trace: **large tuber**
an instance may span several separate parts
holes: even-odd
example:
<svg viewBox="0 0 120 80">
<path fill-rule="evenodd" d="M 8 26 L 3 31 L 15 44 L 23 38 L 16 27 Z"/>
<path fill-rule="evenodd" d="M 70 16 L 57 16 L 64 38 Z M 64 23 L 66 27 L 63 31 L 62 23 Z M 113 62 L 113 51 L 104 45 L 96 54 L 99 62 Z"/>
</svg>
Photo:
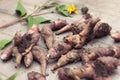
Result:
<svg viewBox="0 0 120 80">
<path fill-rule="evenodd" d="M 37 72 L 33 71 L 31 72 L 30 72 L 27 74 L 28 80 L 46 80 L 45 76 Z"/>
<path fill-rule="evenodd" d="M 53 71 L 69 63 L 77 61 L 81 59 L 81 55 L 87 52 L 85 49 L 82 49 L 78 50 L 72 50 L 70 51 L 66 54 L 61 56 L 61 57 L 56 64 L 52 67 L 52 71 Z"/>
<path fill-rule="evenodd" d="M 59 78 L 62 80 L 79 80 L 83 78 L 95 80 L 111 80 L 110 76 L 109 76 L 111 72 L 115 69 L 116 69 L 120 62 L 117 58 L 111 57 L 102 57 L 98 58 L 95 62 L 89 63 L 88 63 L 79 68 L 72 68 L 74 69 L 66 68 L 61 68 L 58 72 Z"/>
<path fill-rule="evenodd" d="M 41 34 L 48 48 L 49 49 L 53 47 L 54 39 L 53 33 L 50 27 L 51 26 L 44 26 L 41 30 Z"/>
<path fill-rule="evenodd" d="M 49 49 L 47 57 L 51 59 L 55 59 L 60 57 L 60 56 L 65 54 L 70 50 L 73 48 L 68 44 L 63 42 L 55 42 L 52 48 L 50 49 Z"/>
<path fill-rule="evenodd" d="M 37 60 L 41 65 L 41 73 L 46 76 L 47 60 L 46 53 L 46 52 L 42 47 L 38 46 L 34 46 L 32 50 L 33 56 L 33 58 Z"/>
</svg>

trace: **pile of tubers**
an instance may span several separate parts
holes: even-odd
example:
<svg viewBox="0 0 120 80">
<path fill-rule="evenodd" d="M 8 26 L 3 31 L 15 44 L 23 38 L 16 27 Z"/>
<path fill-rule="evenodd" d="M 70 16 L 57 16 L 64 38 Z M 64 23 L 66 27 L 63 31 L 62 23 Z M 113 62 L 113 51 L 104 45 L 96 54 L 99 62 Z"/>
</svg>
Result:
<svg viewBox="0 0 120 80">
<path fill-rule="evenodd" d="M 7 61 L 11 59 L 11 58 L 15 58 L 15 66 L 16 68 L 20 66 L 21 62 L 23 61 L 26 67 L 30 67 L 32 64 L 33 60 L 35 60 L 39 63 L 41 64 L 41 73 L 33 71 L 28 73 L 28 80 L 46 80 L 46 75 L 47 77 L 46 71 L 49 60 L 52 60 L 57 61 L 53 66 L 51 70 L 54 71 L 58 68 L 58 75 L 60 79 L 61 80 L 79 80 L 83 78 L 87 79 L 98 80 L 111 80 L 110 75 L 114 69 L 116 69 L 120 64 L 120 59 L 119 61 L 120 55 L 120 45 L 114 45 L 106 47 L 102 47 L 95 49 L 93 49 L 83 48 L 84 45 L 87 45 L 87 43 L 96 38 L 100 38 L 109 35 L 112 28 L 111 27 L 108 23 L 103 22 L 98 18 L 94 18 L 91 14 L 87 13 L 88 9 L 86 7 L 82 9 L 83 15 L 84 14 L 81 18 L 81 19 L 70 24 L 65 20 L 59 19 L 55 21 L 53 21 L 48 25 L 42 27 L 42 29 L 39 29 L 38 26 L 34 25 L 23 35 L 20 34 L 20 32 L 16 32 L 15 37 L 14 35 L 13 43 L 12 47 L 5 48 L 0 54 L 0 59 L 3 61 Z M 59 68 L 71 63 L 76 62 L 78 61 L 82 61 L 82 66 L 78 68 Z M 71 33 L 64 37 L 62 41 L 55 41 L 54 34 L 53 30 L 57 36 L 66 32 L 71 32 Z M 120 32 L 117 32 L 110 35 L 116 41 L 120 41 Z M 39 42 L 42 38 L 43 39 L 47 48 L 48 49 L 44 49 L 41 45 L 40 47 Z M 83 9 L 87 9 L 85 10 L 83 10 Z"/>
</svg>

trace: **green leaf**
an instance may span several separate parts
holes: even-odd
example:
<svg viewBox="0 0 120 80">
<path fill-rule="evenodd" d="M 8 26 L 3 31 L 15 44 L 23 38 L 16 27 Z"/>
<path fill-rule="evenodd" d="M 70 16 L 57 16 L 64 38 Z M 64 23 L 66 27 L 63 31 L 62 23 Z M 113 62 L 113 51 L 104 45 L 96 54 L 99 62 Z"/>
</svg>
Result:
<svg viewBox="0 0 120 80">
<path fill-rule="evenodd" d="M 50 19 L 46 19 L 42 17 L 38 17 L 34 19 L 37 19 L 35 20 L 39 22 L 39 24 L 47 22 L 48 22 L 52 21 Z"/>
<path fill-rule="evenodd" d="M 56 6 L 56 11 L 57 11 L 67 17 L 70 17 L 70 15 L 67 10 L 68 7 L 65 5 L 61 5 L 57 7 Z"/>
<path fill-rule="evenodd" d="M 2 40 L 0 40 L 0 50 L 1 50 L 6 47 L 6 46 L 12 42 L 12 40 L 4 39 Z"/>
<path fill-rule="evenodd" d="M 26 15 L 27 13 L 26 9 L 24 7 L 20 1 L 19 0 L 16 8 L 16 14 L 21 17 Z"/>
<path fill-rule="evenodd" d="M 5 80 L 15 80 L 15 78 L 19 75 L 23 73 L 23 71 L 17 71 L 16 73 L 12 75 L 8 78 Z"/>
<path fill-rule="evenodd" d="M 3 80 L 1 77 L 0 80 Z"/>
<path fill-rule="evenodd" d="M 50 22 L 50 20 L 48 19 L 46 19 L 42 17 L 33 18 L 32 16 L 28 16 L 27 20 L 28 24 L 28 26 L 27 24 L 28 29 L 32 26 L 34 25 L 32 24 L 38 25 L 45 22 Z"/>
<path fill-rule="evenodd" d="M 27 19 L 27 24 L 28 22 L 27 26 L 29 30 L 30 26 L 31 28 L 33 24 L 34 24 L 38 25 L 39 24 L 32 16 L 28 16 Z"/>
</svg>

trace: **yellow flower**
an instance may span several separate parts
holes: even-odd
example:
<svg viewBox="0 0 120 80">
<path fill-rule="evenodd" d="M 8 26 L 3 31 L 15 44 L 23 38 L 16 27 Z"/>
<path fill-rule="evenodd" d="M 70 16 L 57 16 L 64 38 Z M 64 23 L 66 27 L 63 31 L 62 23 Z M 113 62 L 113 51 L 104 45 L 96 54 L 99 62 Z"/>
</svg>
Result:
<svg viewBox="0 0 120 80">
<path fill-rule="evenodd" d="M 77 14 L 78 12 L 78 11 L 75 5 L 74 4 L 70 4 L 72 5 L 68 6 L 68 11 L 71 15 L 73 13 Z"/>
</svg>

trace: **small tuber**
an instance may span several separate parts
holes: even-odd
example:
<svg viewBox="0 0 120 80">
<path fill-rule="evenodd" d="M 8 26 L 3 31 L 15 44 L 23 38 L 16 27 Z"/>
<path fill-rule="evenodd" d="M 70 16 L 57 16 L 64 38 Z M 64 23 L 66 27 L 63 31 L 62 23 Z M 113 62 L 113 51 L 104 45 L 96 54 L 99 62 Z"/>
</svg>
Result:
<svg viewBox="0 0 120 80">
<path fill-rule="evenodd" d="M 112 28 L 111 27 L 109 24 L 101 22 L 98 22 L 95 26 L 93 30 L 94 32 L 93 31 L 94 36 L 98 38 L 101 37 L 105 36 L 109 34 Z"/>
<path fill-rule="evenodd" d="M 119 42 L 120 40 L 120 32 L 118 30 L 117 32 L 111 33 L 111 37 L 117 42 Z"/>
<path fill-rule="evenodd" d="M 8 48 L 7 48 L 2 51 L 1 51 L 0 55 L 0 59 L 3 61 L 9 61 L 7 60 L 11 59 L 12 55 L 12 48 L 10 47 Z"/>
<path fill-rule="evenodd" d="M 26 67 L 30 67 L 31 63 L 32 65 L 33 60 L 33 56 L 31 50 L 29 53 L 24 56 L 24 62 Z"/>
<path fill-rule="evenodd" d="M 21 63 L 22 57 L 23 57 L 21 53 L 19 52 L 17 47 L 13 47 L 12 53 L 13 51 L 13 57 L 14 55 L 16 59 L 15 64 L 16 69 Z"/>
<path fill-rule="evenodd" d="M 52 30 L 55 31 L 53 30 L 58 30 L 67 25 L 68 24 L 66 20 L 61 19 L 57 19 L 57 20 L 51 22 L 51 26 L 50 24 Z"/>
<path fill-rule="evenodd" d="M 28 80 L 46 80 L 44 75 L 41 74 L 37 72 L 33 71 L 31 72 L 30 72 L 27 74 Z"/>
</svg>

